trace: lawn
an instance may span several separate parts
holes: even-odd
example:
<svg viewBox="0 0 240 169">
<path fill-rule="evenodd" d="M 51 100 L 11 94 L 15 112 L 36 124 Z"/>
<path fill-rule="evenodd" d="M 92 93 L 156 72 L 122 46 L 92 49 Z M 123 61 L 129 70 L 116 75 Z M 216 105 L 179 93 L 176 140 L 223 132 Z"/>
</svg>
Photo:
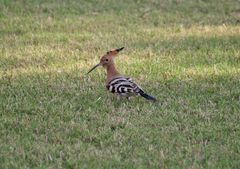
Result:
<svg viewBox="0 0 240 169">
<path fill-rule="evenodd" d="M 41 169 L 52 168 L 168 168 L 239 168 L 240 164 L 240 26 L 240 2 L 236 0 L 106 0 L 99 1 L 95 0 L 84 1 L 44 0 L 0 0 L 0 169 L 37 168 Z M 101 67 L 87 76 L 87 72 L 91 67 L 99 62 L 99 58 L 109 50 L 123 46 L 126 47 L 116 59 L 117 68 L 124 74 L 130 76 L 148 92 L 158 99 L 158 103 L 152 103 L 138 97 L 131 100 L 119 100 L 105 90 L 105 71 Z"/>
</svg>

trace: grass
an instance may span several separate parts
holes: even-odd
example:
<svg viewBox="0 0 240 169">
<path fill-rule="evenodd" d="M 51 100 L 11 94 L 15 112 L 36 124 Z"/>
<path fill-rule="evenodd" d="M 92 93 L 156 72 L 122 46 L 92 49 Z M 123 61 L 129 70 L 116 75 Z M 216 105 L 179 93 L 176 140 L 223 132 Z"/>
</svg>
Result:
<svg viewBox="0 0 240 169">
<path fill-rule="evenodd" d="M 0 168 L 136 168 L 238 168 L 240 156 L 240 114 L 240 82 L 239 78 L 240 70 L 240 14 L 239 1 L 233 0 L 191 0 L 171 0 L 167 1 L 147 0 L 123 1 L 111 0 L 97 1 L 93 0 L 87 1 L 51 1 L 42 0 L 16 1 L 0 0 Z M 136 98 L 131 101 L 119 101 L 106 91 L 104 84 L 105 75 L 103 69 L 99 69 L 89 76 L 84 75 L 91 67 L 99 61 L 99 57 L 110 49 L 123 46 L 127 47 L 116 60 L 118 68 L 121 72 L 134 78 L 144 89 L 158 98 L 159 102 L 155 104 L 150 103 L 141 98 Z"/>
</svg>

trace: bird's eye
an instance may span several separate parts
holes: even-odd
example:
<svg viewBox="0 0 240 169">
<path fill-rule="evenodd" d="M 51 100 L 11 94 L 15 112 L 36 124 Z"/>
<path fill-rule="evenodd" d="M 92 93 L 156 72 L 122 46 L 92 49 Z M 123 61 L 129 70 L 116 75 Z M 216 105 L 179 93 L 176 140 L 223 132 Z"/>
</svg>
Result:
<svg viewBox="0 0 240 169">
<path fill-rule="evenodd" d="M 110 52 L 107 52 L 108 55 Z"/>
<path fill-rule="evenodd" d="M 105 61 L 108 61 L 108 59 L 105 59 Z"/>
</svg>

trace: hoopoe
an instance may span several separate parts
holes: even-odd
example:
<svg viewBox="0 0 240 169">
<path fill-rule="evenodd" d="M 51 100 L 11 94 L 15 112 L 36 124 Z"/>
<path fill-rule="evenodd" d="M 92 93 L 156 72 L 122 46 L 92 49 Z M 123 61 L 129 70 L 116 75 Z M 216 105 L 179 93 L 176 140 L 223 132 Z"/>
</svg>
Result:
<svg viewBox="0 0 240 169">
<path fill-rule="evenodd" d="M 100 59 L 100 63 L 99 63 L 89 70 L 88 74 L 94 70 L 96 68 L 100 66 L 102 66 L 107 69 L 106 70 L 107 72 L 106 87 L 110 92 L 115 93 L 121 96 L 126 96 L 128 99 L 130 96 L 134 96 L 139 95 L 143 97 L 148 100 L 155 101 L 156 101 L 156 98 L 148 94 L 138 85 L 130 78 L 129 77 L 125 77 L 119 73 L 115 66 L 114 59 L 117 54 L 122 50 L 125 48 L 123 47 L 121 48 L 109 51 Z"/>
</svg>

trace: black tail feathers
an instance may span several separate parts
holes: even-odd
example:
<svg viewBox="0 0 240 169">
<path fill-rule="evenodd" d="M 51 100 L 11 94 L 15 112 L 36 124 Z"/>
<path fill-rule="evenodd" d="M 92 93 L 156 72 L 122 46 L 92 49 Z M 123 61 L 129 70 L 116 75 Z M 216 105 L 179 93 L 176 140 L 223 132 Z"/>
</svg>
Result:
<svg viewBox="0 0 240 169">
<path fill-rule="evenodd" d="M 141 96 L 148 100 L 152 101 L 156 101 L 158 100 L 154 97 L 142 91 L 142 92 L 139 93 Z"/>
</svg>

